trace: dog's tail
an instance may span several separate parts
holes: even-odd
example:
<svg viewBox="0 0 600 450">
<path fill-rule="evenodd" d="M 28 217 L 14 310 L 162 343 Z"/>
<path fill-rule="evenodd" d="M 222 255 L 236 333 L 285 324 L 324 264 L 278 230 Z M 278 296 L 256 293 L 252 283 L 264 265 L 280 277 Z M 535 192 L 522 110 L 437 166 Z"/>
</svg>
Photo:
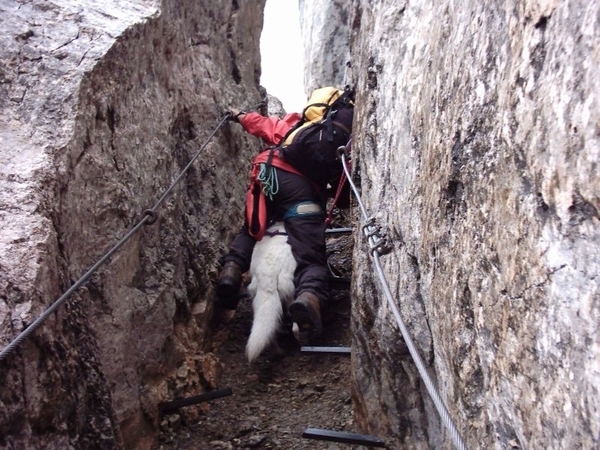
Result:
<svg viewBox="0 0 600 450">
<path fill-rule="evenodd" d="M 256 294 L 253 300 L 253 324 L 246 348 L 246 354 L 249 362 L 251 363 L 276 339 L 276 335 L 281 323 L 283 314 L 283 309 L 277 289 L 277 279 L 263 277 L 261 280 L 256 280 L 258 287 Z"/>
</svg>

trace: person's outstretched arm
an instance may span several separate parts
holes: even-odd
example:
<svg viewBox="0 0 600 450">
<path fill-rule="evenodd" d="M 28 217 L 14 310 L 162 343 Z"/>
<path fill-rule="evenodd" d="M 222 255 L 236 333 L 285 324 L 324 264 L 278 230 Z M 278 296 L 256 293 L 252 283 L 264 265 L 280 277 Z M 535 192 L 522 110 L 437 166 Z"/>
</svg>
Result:
<svg viewBox="0 0 600 450">
<path fill-rule="evenodd" d="M 255 112 L 250 112 L 246 113 L 240 113 L 236 116 L 246 131 L 264 140 L 267 145 L 277 145 L 293 125 L 297 123 L 301 117 L 299 113 L 292 113 L 288 114 L 282 119 L 275 116 L 267 117 L 261 115 Z"/>
</svg>

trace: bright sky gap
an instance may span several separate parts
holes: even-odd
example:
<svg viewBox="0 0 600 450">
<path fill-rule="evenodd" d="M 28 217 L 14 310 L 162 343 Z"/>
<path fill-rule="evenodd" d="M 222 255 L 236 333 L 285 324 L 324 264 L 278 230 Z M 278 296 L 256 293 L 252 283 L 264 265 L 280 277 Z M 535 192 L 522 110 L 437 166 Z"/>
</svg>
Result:
<svg viewBox="0 0 600 450">
<path fill-rule="evenodd" d="M 264 12 L 264 24 L 260 42 L 262 72 L 261 77 L 261 85 L 265 87 L 269 93 L 281 100 L 287 112 L 301 111 L 306 101 L 306 96 L 304 90 L 304 53 L 301 36 L 299 20 L 298 0 L 267 0 Z"/>
</svg>

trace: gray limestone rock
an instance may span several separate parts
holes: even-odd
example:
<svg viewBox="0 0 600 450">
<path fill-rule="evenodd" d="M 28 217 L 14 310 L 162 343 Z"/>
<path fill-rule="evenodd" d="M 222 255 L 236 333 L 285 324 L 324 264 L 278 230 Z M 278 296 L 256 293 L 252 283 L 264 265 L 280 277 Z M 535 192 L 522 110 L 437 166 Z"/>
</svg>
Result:
<svg viewBox="0 0 600 450">
<path fill-rule="evenodd" d="M 307 65 L 306 88 L 351 82 L 357 89 L 353 159 L 354 175 L 367 209 L 387 233 L 394 249 L 380 259 L 394 300 L 468 448 L 594 448 L 599 446 L 600 371 L 599 316 L 600 207 L 598 170 L 599 148 L 598 1 L 446 2 L 332 1 L 300 0 Z M 228 108 L 244 109 L 262 99 L 258 45 L 264 1 L 223 3 L 134 0 L 115 2 L 10 0 L 0 3 L 0 346 L 4 347 L 144 217 L 204 143 Z M 227 122 L 158 209 L 157 222 L 143 227 L 19 348 L 0 362 L 0 446 L 10 448 L 151 448 L 162 423 L 169 430 L 169 420 L 158 416 L 158 403 L 217 387 L 222 367 L 205 339 L 219 258 L 240 224 L 249 158 L 260 144 Z M 394 445 L 415 448 L 449 448 L 452 442 L 427 394 L 375 276 L 364 236 L 357 235 L 353 266 L 353 397 L 358 425 Z M 178 415 L 184 423 L 196 420 L 198 412 L 188 408 Z"/>
<path fill-rule="evenodd" d="M 600 349 L 599 342 L 600 180 L 597 167 L 600 156 L 598 1 L 454 2 L 354 1 L 352 13 L 352 57 L 358 89 L 354 147 L 357 178 L 369 213 L 376 216 L 394 245 L 392 253 L 382 257 L 384 271 L 403 318 L 439 388 L 441 395 L 469 448 L 596 448 L 600 442 Z M 413 448 L 450 448 L 451 444 L 416 372 L 373 272 L 363 236 L 354 251 L 354 394 L 357 417 L 366 431 L 393 437 L 396 444 Z"/>
<path fill-rule="evenodd" d="M 304 48 L 304 61 L 305 67 L 304 84 L 305 90 L 308 94 L 317 88 L 325 86 L 333 86 L 342 87 L 352 81 L 352 74 L 347 63 L 351 63 L 349 51 L 350 47 L 350 28 L 349 24 L 350 0 L 298 0 L 299 4 L 301 31 Z"/>
<path fill-rule="evenodd" d="M 258 89 L 260 66 L 258 47 L 264 1 L 227 3 L 132 0 L 113 2 L 90 2 L 83 0 L 55 2 L 35 1 L 3 1 L 0 6 L 0 342 L 2 349 L 143 218 L 143 211 L 152 207 L 197 152 L 229 107 L 245 108 L 263 98 Z M 157 223 L 143 227 L 22 345 L 0 363 L 0 446 L 11 448 L 149 448 L 155 441 L 159 423 L 158 402 L 193 395 L 209 387 L 202 382 L 206 326 L 212 310 L 211 298 L 218 268 L 216 264 L 240 222 L 250 156 L 259 143 L 242 135 L 239 125 L 226 123 L 158 209 Z"/>
</svg>

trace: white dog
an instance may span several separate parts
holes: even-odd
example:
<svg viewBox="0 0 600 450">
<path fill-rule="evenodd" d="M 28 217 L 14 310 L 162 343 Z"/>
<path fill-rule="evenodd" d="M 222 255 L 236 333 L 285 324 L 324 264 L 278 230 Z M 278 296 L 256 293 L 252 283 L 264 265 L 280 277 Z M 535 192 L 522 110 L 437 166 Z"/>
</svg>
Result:
<svg viewBox="0 0 600 450">
<path fill-rule="evenodd" d="M 276 343 L 276 335 L 281 326 L 284 311 L 294 299 L 294 274 L 297 264 L 288 243 L 283 222 L 277 222 L 269 228 L 262 240 L 257 242 L 253 251 L 250 269 L 251 281 L 248 290 L 253 300 L 253 325 L 246 348 L 247 358 L 251 364 L 268 346 Z"/>
</svg>

